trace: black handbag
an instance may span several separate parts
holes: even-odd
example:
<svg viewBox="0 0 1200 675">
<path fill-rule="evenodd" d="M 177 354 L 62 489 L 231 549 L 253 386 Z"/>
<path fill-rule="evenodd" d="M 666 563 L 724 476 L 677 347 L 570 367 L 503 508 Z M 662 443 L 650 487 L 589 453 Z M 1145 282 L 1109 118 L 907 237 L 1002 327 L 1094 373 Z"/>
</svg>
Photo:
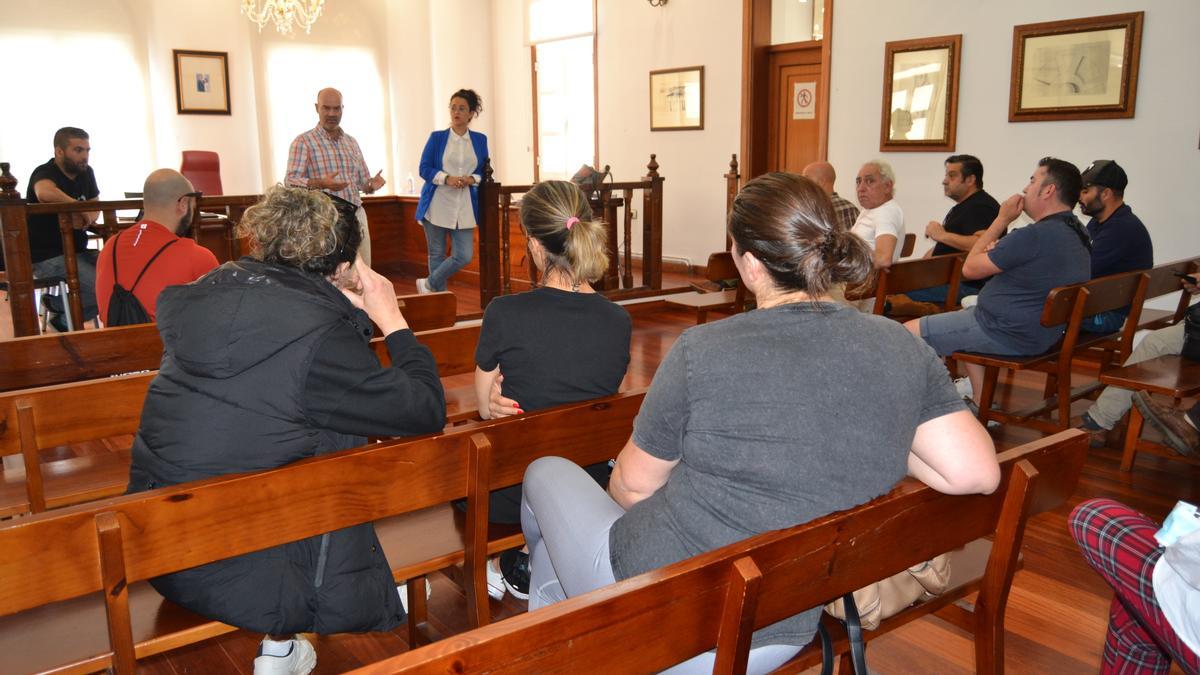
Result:
<svg viewBox="0 0 1200 675">
<path fill-rule="evenodd" d="M 1181 355 L 1184 358 L 1195 361 L 1200 361 L 1200 303 L 1192 306 L 1186 311 L 1183 319 L 1184 327 L 1184 340 Z"/>
</svg>

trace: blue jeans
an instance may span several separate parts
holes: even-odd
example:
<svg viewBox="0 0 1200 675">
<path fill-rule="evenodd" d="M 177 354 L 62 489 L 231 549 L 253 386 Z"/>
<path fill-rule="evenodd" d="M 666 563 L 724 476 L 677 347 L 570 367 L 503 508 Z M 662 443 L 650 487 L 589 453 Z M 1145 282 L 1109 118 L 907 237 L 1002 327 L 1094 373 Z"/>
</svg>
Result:
<svg viewBox="0 0 1200 675">
<path fill-rule="evenodd" d="M 1099 333 L 1104 334 L 1117 332 L 1122 328 L 1127 317 L 1126 313 L 1122 311 L 1109 311 L 1085 317 L 1082 322 L 1081 331 L 1091 333 Z"/>
<path fill-rule="evenodd" d="M 434 291 L 445 291 L 448 278 L 472 261 L 474 250 L 474 229 L 451 229 L 439 227 L 425 219 L 421 221 L 424 229 L 427 243 L 429 275 L 427 281 L 429 288 Z M 451 256 L 446 256 L 446 236 L 451 238 Z"/>
<path fill-rule="evenodd" d="M 933 287 L 911 291 L 904 293 L 913 301 L 931 303 L 940 305 L 945 303 L 949 289 L 949 285 L 941 285 Z M 958 295 L 955 300 L 956 304 L 961 302 L 962 298 L 969 295 L 976 295 L 981 291 L 979 287 L 964 283 L 960 283 L 958 291 Z"/>
<path fill-rule="evenodd" d="M 79 280 L 79 289 L 84 321 L 90 321 L 98 316 L 98 308 L 96 292 L 96 263 L 99 253 L 93 249 L 76 253 L 77 269 Z M 61 255 L 32 264 L 33 277 L 40 278 L 59 276 L 66 278 L 65 258 Z M 64 313 L 66 299 L 55 296 L 47 296 L 46 303 L 51 311 L 58 314 Z"/>
</svg>

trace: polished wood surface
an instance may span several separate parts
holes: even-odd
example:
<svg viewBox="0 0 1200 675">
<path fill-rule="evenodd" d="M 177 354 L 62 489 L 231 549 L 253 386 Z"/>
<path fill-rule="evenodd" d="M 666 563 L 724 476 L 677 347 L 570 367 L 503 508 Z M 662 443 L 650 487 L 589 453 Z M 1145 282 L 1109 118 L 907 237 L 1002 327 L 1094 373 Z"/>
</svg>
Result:
<svg viewBox="0 0 1200 675">
<path fill-rule="evenodd" d="M 949 287 L 946 300 L 942 307 L 943 311 L 950 311 L 958 305 L 957 298 L 959 286 L 961 282 L 961 269 L 966 255 L 953 254 L 898 262 L 891 266 L 880 270 L 876 278 L 875 301 L 873 313 L 877 315 L 883 315 L 888 295 L 907 293 L 911 291 L 945 285 Z"/>
</svg>

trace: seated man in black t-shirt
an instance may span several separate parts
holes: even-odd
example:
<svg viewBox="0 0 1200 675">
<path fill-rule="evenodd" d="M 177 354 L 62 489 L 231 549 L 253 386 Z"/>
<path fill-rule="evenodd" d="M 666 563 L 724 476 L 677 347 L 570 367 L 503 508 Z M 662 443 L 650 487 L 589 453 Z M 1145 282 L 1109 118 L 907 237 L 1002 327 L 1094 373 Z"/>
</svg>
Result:
<svg viewBox="0 0 1200 675">
<path fill-rule="evenodd" d="M 926 253 L 926 257 L 970 251 L 975 241 L 997 217 L 999 206 L 996 200 L 983 190 L 983 167 L 981 161 L 973 155 L 951 155 L 945 161 L 944 194 L 956 202 L 946 215 L 943 222 L 930 221 L 925 228 L 926 237 L 935 241 L 935 246 Z M 908 300 L 914 303 L 929 303 L 940 306 L 945 302 L 949 290 L 946 284 L 889 298 L 896 310 Z M 965 296 L 978 294 L 987 279 L 965 281 L 960 284 L 957 302 Z M 904 309 L 903 314 L 920 314 L 929 312 L 911 312 Z M 931 307 L 929 311 L 938 311 L 939 307 Z"/>
<path fill-rule="evenodd" d="M 46 203 L 96 200 L 99 192 L 93 171 L 88 164 L 90 145 L 87 132 L 76 127 L 63 127 L 56 132 L 54 138 L 54 157 L 34 170 L 28 182 L 26 200 L 30 203 Z M 34 277 L 39 278 L 67 275 L 58 216 L 53 214 L 30 215 L 27 220 L 28 239 Z M 74 243 L 84 321 L 95 318 L 98 312 L 95 289 L 96 251 L 86 250 L 87 237 L 83 230 L 95 223 L 99 212 L 72 213 Z M 44 301 L 51 313 L 51 323 L 59 332 L 67 329 L 63 316 L 65 299 L 47 295 Z"/>
</svg>

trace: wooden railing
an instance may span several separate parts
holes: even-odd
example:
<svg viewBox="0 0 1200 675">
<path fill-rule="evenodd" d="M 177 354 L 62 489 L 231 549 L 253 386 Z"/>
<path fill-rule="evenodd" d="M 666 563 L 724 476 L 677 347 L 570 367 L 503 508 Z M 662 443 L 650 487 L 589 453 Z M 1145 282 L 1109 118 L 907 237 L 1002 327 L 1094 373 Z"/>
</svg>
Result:
<svg viewBox="0 0 1200 675">
<path fill-rule="evenodd" d="M 637 181 L 604 183 L 591 198 L 592 210 L 608 227 L 609 267 L 595 286 L 611 298 L 633 297 L 662 288 L 662 235 L 663 179 L 659 174 L 656 156 L 651 154 L 647 175 Z M 494 180 L 490 161 L 485 164 L 484 180 L 480 187 L 481 222 L 479 228 L 480 303 L 483 308 L 495 297 L 514 292 L 512 240 L 524 240 L 512 231 L 512 210 L 518 207 L 519 196 L 532 189 L 533 185 L 504 185 Z M 642 270 L 640 282 L 635 285 L 632 256 L 634 199 L 637 191 L 642 192 Z M 537 273 L 531 260 L 526 256 L 530 284 L 537 281 Z"/>
<path fill-rule="evenodd" d="M 144 207 L 141 199 L 36 204 L 26 202 L 16 190 L 17 181 L 10 172 L 8 163 L 0 163 L 0 228 L 14 335 L 18 337 L 38 334 L 37 310 L 33 302 L 33 275 L 27 227 L 28 216 L 49 214 L 57 216 L 62 237 L 68 294 L 66 305 L 75 326 L 83 326 L 82 304 L 78 276 L 78 266 L 73 236 L 72 213 L 99 212 L 101 216 L 95 225 L 89 228 L 107 239 L 132 223 L 132 219 L 118 219 L 117 211 L 139 211 Z M 242 253 L 235 232 L 235 226 L 247 208 L 261 199 L 261 195 L 204 197 L 198 200 L 193 217 L 192 237 L 199 241 L 204 239 L 220 260 L 235 259 Z"/>
</svg>

